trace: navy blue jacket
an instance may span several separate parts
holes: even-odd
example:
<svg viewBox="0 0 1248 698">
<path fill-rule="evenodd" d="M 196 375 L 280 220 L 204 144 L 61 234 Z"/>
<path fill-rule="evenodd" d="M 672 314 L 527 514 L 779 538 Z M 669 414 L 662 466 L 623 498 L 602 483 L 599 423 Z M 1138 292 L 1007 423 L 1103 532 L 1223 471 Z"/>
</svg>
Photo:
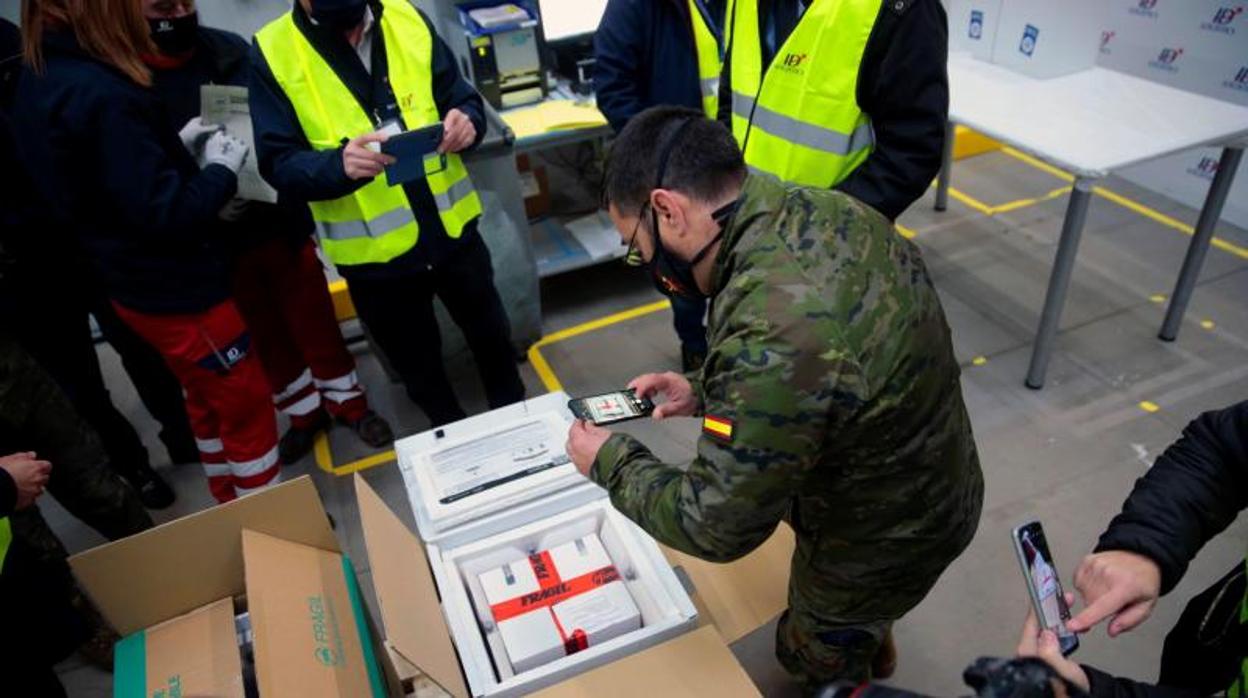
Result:
<svg viewBox="0 0 1248 698">
<path fill-rule="evenodd" d="M 250 105 L 261 174 L 283 197 L 307 202 L 337 199 L 364 186 L 368 180 L 351 180 L 345 173 L 341 149 L 315 151 L 308 142 L 292 105 L 277 81 L 255 41 L 251 48 Z M 296 27 L 304 34 L 369 114 L 382 114 L 381 121 L 398 114 L 395 98 L 389 84 L 383 36 L 379 26 L 373 33 L 371 74 L 366 70 L 354 48 L 338 33 L 313 24 L 297 2 L 292 10 Z M 418 243 L 411 250 L 385 264 L 345 265 L 338 267 L 344 278 L 386 278 L 439 266 L 478 234 L 476 219 L 468 224 L 458 240 L 448 238 L 427 182 L 420 178 L 403 186 L 421 231 Z M 439 36 L 430 21 L 421 13 L 434 39 L 432 65 L 434 97 L 441 117 L 457 108 L 472 120 L 478 134 L 474 148 L 484 138 L 486 127 L 482 97 L 461 77 L 452 51 Z M 381 21 L 382 7 L 376 0 L 370 2 L 376 21 Z M 343 142 L 360 134 L 342 133 Z"/>
<path fill-rule="evenodd" d="M 57 227 L 74 231 L 112 299 L 137 311 L 157 314 L 201 312 L 229 298 L 225 261 L 212 236 L 219 209 L 236 193 L 236 175 L 223 165 L 210 165 L 201 170 L 181 142 L 154 94 L 81 50 L 71 31 L 48 31 L 44 41 L 45 70 L 41 76 L 26 69 L 19 79 L 13 121 L 20 156 Z"/>
<path fill-rule="evenodd" d="M 947 16 L 940 0 L 891 0 L 883 3 L 859 68 L 857 98 L 860 108 L 870 117 L 877 144 L 869 158 L 836 188 L 878 210 L 892 221 L 925 192 L 940 169 L 948 110 L 947 47 Z M 759 0 L 759 27 L 774 37 L 774 46 L 781 46 L 798 23 L 797 0 Z M 719 119 L 731 127 L 731 61 L 726 59 L 720 86 Z M 775 51 L 764 42 L 764 62 L 769 65 Z"/>
<path fill-rule="evenodd" d="M 186 63 L 177 67 L 153 69 L 153 88 L 164 104 L 171 127 L 179 129 L 189 120 L 201 114 L 201 86 L 207 84 L 249 86 L 249 43 L 234 33 L 200 26 L 194 53 Z M 233 223 L 221 222 L 219 227 L 222 243 L 241 251 L 273 238 L 286 238 L 299 243 L 314 231 L 314 226 L 310 212 L 303 201 L 286 202 L 280 198 L 278 205 L 252 201 L 241 219 Z"/>
<path fill-rule="evenodd" d="M 595 54 L 594 81 L 597 105 L 617 133 L 639 112 L 657 105 L 682 106 L 702 110 L 702 101 L 695 41 L 686 0 L 609 0 L 594 39 Z M 724 6 L 723 0 L 707 0 L 706 7 L 716 28 L 722 25 Z"/>
</svg>

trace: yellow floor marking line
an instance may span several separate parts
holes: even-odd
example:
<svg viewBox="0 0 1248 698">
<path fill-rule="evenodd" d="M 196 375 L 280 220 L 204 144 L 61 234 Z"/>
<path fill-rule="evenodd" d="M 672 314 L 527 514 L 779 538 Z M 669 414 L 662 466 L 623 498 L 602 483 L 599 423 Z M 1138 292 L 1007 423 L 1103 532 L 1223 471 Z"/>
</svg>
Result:
<svg viewBox="0 0 1248 698">
<path fill-rule="evenodd" d="M 1194 235 L 1195 230 L 1193 226 L 1145 205 L 1102 186 L 1094 186 L 1093 193 L 1116 204 L 1152 220 L 1162 225 L 1179 231 L 1189 236 Z M 1001 149 L 1002 153 L 1067 182 L 1074 182 L 1075 176 L 1027 154 L 1007 146 Z M 1215 236 L 1212 241 L 1212 246 L 1244 259 L 1248 259 L 1248 248 L 1236 244 Z"/>
<path fill-rule="evenodd" d="M 1144 411 L 1150 413 L 1156 413 L 1161 409 L 1160 406 L 1153 402 L 1145 400 L 1146 401 L 1142 401 L 1137 405 Z"/>
<path fill-rule="evenodd" d="M 916 231 L 898 223 L 894 225 L 900 235 L 909 240 L 913 240 L 917 235 Z"/>
<path fill-rule="evenodd" d="M 541 338 L 528 349 L 528 358 L 548 392 L 562 390 L 562 385 L 541 352 L 541 348 L 633 319 L 669 309 L 670 301 L 662 300 L 622 311 L 556 332 Z M 335 466 L 327 433 L 323 431 L 318 434 L 314 443 L 314 457 L 319 468 L 328 473 L 339 476 L 351 474 L 394 461 L 398 457 L 393 450 L 376 454 L 339 466 Z"/>
<path fill-rule="evenodd" d="M 1200 325 L 1203 329 L 1211 331 L 1216 328 L 1215 322 L 1209 319 L 1203 319 L 1200 321 Z"/>
<path fill-rule="evenodd" d="M 1150 301 L 1156 304 L 1161 304 L 1166 302 L 1167 296 L 1163 294 L 1154 294 L 1149 297 Z"/>
<path fill-rule="evenodd" d="M 972 365 L 977 367 L 985 365 L 988 363 L 988 359 L 983 356 L 977 356 L 972 359 Z"/>
</svg>

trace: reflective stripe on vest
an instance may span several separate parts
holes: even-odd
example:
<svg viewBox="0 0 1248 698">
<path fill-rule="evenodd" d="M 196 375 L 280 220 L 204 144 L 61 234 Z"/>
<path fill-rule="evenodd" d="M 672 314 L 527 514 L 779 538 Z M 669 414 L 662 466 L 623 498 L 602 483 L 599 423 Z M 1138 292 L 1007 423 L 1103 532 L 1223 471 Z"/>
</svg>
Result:
<svg viewBox="0 0 1248 698">
<path fill-rule="evenodd" d="M 785 182 L 823 188 L 835 186 L 866 160 L 875 145 L 869 118 L 857 104 L 858 76 L 866 46 L 883 0 L 818 0 L 810 6 L 764 72 L 758 0 L 733 0 L 731 4 L 731 63 L 732 125 L 735 138 L 745 151 L 745 161 L 752 171 L 770 174 Z"/>
<path fill-rule="evenodd" d="M 720 75 L 722 68 L 722 56 L 720 45 L 701 8 L 701 0 L 688 0 L 697 57 L 700 87 L 704 112 L 711 119 L 717 118 L 719 100 L 718 98 Z"/>
<path fill-rule="evenodd" d="M 8 517 L 0 518 L 0 572 L 2 572 L 7 554 L 12 538 L 12 533 L 10 521 Z"/>
<path fill-rule="evenodd" d="M 288 13 L 263 27 L 255 39 L 275 78 L 292 104 L 308 142 L 315 150 L 337 150 L 343 141 L 376 130 L 376 126 L 335 72 L 296 26 L 292 14 Z M 338 266 L 386 262 L 410 250 L 419 240 L 420 229 L 402 186 L 388 186 L 384 173 L 346 197 L 309 203 L 326 257 Z M 432 89 L 433 37 L 424 19 L 407 0 L 382 0 L 381 25 L 391 84 L 406 129 L 412 130 L 441 122 Z M 445 170 L 426 175 L 444 229 L 451 238 L 459 238 L 466 224 L 480 215 L 482 206 L 459 155 L 447 154 Z"/>
</svg>

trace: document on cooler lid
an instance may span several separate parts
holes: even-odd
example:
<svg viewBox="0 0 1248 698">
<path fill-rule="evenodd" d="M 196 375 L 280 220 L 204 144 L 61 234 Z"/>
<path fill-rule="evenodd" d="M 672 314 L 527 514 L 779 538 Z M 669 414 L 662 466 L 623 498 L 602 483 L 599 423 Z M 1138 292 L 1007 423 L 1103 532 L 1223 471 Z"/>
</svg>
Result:
<svg viewBox="0 0 1248 698">
<path fill-rule="evenodd" d="M 539 416 L 526 418 L 505 424 L 495 431 L 466 439 L 428 452 L 424 458 L 426 467 L 420 470 L 428 477 L 438 504 L 451 505 L 529 477 L 540 474 L 570 463 L 562 442 L 566 426 L 562 419 Z"/>
<path fill-rule="evenodd" d="M 238 185 L 237 196 L 244 199 L 273 203 L 277 202 L 277 192 L 260 176 L 248 99 L 247 87 L 224 85 L 202 85 L 201 90 L 201 119 L 205 124 L 222 125 L 230 135 L 243 141 L 249 147 L 249 152 L 238 175 Z M 201 155 L 200 167 L 204 165 Z"/>
</svg>

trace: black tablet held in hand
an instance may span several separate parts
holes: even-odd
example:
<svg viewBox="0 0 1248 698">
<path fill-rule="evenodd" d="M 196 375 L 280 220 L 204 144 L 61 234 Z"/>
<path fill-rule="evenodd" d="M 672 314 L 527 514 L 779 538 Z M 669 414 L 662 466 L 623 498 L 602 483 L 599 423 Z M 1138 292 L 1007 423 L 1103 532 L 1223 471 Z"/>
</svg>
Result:
<svg viewBox="0 0 1248 698">
<path fill-rule="evenodd" d="M 387 183 L 392 187 L 425 177 L 429 174 L 445 170 L 445 155 L 440 156 L 441 162 L 439 167 L 434 167 L 431 171 L 426 164 L 427 158 L 436 151 L 443 138 L 443 127 L 440 123 L 423 128 L 404 132 L 390 137 L 380 144 L 382 152 L 395 158 L 396 162 L 385 168 Z"/>
</svg>

